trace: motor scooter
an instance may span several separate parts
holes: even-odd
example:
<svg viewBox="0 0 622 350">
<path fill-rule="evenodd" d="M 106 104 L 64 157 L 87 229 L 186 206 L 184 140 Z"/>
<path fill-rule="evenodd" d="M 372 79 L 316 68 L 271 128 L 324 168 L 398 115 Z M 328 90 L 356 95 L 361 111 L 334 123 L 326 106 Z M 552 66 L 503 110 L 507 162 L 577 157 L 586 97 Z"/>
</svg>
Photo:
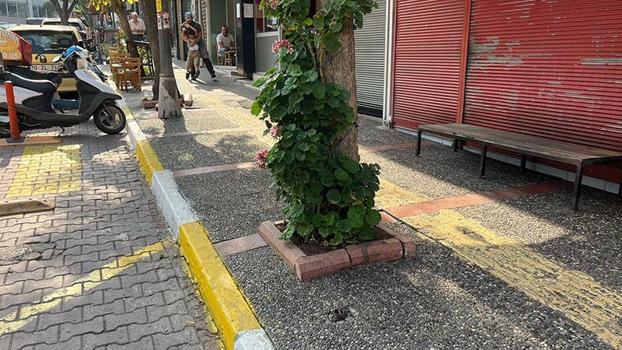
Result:
<svg viewBox="0 0 622 350">
<path fill-rule="evenodd" d="M 78 114 L 58 114 L 51 104 L 58 85 L 48 80 L 34 80 L 25 78 L 12 72 L 0 71 L 0 82 L 12 81 L 14 86 L 14 92 L 20 130 L 41 129 L 53 127 L 68 127 L 88 121 L 92 117 L 98 129 L 107 134 L 117 134 L 125 128 L 126 122 L 125 114 L 115 101 L 123 98 L 116 91 L 106 84 L 92 71 L 85 69 L 78 69 L 77 61 L 80 57 L 76 51 L 64 57 L 58 56 L 54 61 L 61 61 L 68 72 L 73 74 L 77 82 L 77 89 L 81 98 L 79 105 Z M 0 87 L 0 137 L 9 137 L 9 126 L 8 109 L 5 89 Z"/>
</svg>

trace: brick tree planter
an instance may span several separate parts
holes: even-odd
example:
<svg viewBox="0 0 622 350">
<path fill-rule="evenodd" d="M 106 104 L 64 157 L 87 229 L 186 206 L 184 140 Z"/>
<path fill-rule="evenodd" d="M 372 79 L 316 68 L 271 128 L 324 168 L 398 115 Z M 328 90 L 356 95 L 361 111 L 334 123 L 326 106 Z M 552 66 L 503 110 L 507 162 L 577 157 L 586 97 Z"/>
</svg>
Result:
<svg viewBox="0 0 622 350">
<path fill-rule="evenodd" d="M 308 281 L 315 278 L 331 274 L 344 269 L 376 263 L 395 261 L 412 256 L 416 250 L 412 239 L 398 235 L 383 224 L 378 224 L 377 228 L 387 234 L 388 238 L 347 246 L 343 248 L 327 252 L 310 255 L 305 254 L 297 245 L 289 241 L 280 240 L 281 232 L 274 222 L 265 221 L 259 227 L 258 232 L 274 250 L 279 254 L 286 264 L 295 271 L 297 277 L 302 281 Z"/>
</svg>

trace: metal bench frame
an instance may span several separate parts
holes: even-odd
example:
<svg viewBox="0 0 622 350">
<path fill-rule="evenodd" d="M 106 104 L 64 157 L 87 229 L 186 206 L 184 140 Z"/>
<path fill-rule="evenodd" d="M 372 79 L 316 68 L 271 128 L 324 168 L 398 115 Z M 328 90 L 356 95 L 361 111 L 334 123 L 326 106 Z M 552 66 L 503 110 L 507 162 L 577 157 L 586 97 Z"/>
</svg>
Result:
<svg viewBox="0 0 622 350">
<path fill-rule="evenodd" d="M 578 210 L 581 191 L 581 187 L 585 166 L 622 161 L 622 153 L 591 147 L 585 147 L 593 151 L 602 150 L 603 156 L 584 156 L 570 157 L 564 156 L 560 153 L 548 153 L 543 150 L 528 149 L 527 147 L 522 147 L 503 141 L 509 136 L 515 137 L 520 136 L 534 140 L 539 140 L 545 142 L 550 142 L 554 146 L 562 146 L 566 145 L 575 147 L 574 144 L 504 131 L 481 127 L 467 126 L 468 128 L 481 131 L 488 131 L 498 135 L 484 139 L 475 135 L 469 134 L 468 129 L 464 132 L 460 132 L 460 128 L 464 128 L 465 124 L 435 124 L 433 125 L 423 125 L 418 128 L 417 135 L 416 156 L 420 156 L 422 133 L 427 133 L 452 138 L 454 151 L 461 149 L 464 142 L 470 142 L 479 143 L 481 152 L 480 159 L 480 177 L 484 179 L 486 168 L 486 160 L 489 147 L 493 147 L 515 152 L 521 154 L 521 160 L 520 169 L 524 172 L 526 168 L 527 156 L 531 156 L 575 165 L 576 169 L 575 174 L 574 191 L 572 205 L 573 210 Z M 622 182 L 619 189 L 618 195 L 622 197 Z"/>
</svg>

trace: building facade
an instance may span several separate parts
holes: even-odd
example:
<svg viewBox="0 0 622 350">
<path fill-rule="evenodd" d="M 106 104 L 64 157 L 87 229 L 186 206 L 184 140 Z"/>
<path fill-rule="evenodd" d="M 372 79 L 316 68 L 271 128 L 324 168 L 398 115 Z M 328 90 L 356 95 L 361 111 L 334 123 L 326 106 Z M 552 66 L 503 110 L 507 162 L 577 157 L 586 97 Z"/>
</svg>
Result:
<svg viewBox="0 0 622 350">
<path fill-rule="evenodd" d="M 566 1 L 544 0 L 393 0 L 391 4 L 391 40 L 389 44 L 390 59 L 387 68 L 385 118 L 397 128 L 414 129 L 423 124 L 444 123 L 465 123 L 586 145 L 622 151 L 622 2 L 615 0 L 582 0 Z M 622 179 L 622 173 L 613 167 L 594 171 L 594 176 L 617 183 Z"/>
<path fill-rule="evenodd" d="M 31 17 L 44 18 L 57 16 L 56 14 L 52 9 L 47 0 L 0 0 L 0 22 L 13 24 L 26 23 L 26 19 Z"/>
</svg>

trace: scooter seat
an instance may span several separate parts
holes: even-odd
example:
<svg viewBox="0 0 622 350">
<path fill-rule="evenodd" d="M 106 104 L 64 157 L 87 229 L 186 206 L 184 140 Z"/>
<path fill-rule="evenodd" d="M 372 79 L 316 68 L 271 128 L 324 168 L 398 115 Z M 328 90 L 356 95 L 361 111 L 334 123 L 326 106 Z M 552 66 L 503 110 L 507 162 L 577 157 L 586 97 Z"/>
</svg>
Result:
<svg viewBox="0 0 622 350">
<path fill-rule="evenodd" d="M 41 93 L 47 93 L 54 92 L 57 88 L 55 84 L 51 81 L 47 80 L 34 80 L 25 78 L 13 73 L 9 72 L 4 72 L 0 74 L 0 81 L 12 81 L 13 85 L 17 86 L 33 91 Z"/>
</svg>

